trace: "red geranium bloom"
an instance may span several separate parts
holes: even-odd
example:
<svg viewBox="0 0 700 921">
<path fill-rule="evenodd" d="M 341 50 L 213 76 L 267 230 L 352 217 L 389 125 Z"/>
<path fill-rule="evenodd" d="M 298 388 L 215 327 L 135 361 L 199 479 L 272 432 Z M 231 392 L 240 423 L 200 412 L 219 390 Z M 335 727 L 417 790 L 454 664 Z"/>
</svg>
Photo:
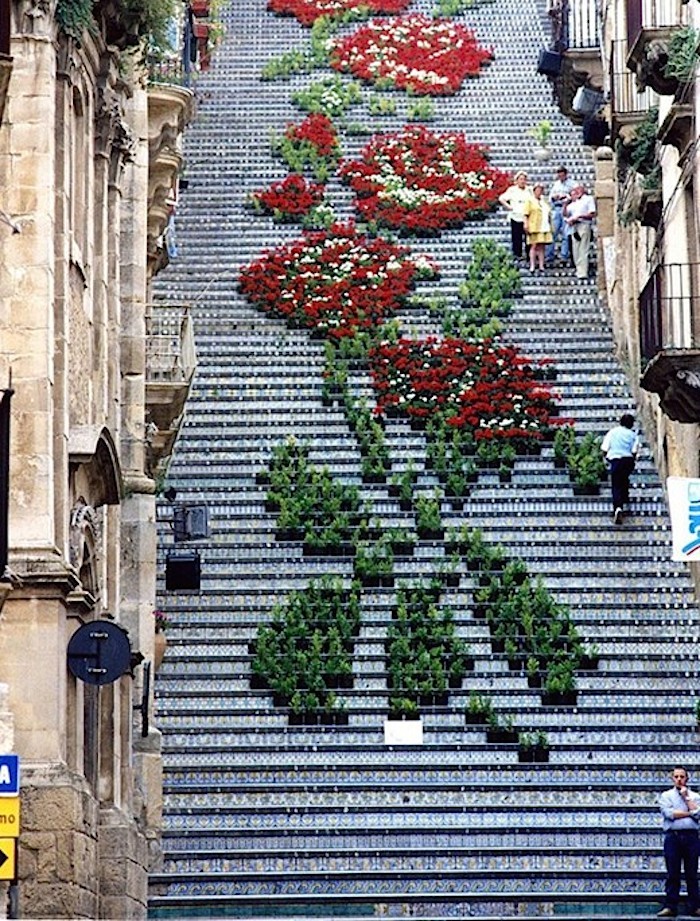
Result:
<svg viewBox="0 0 700 921">
<path fill-rule="evenodd" d="M 299 123 L 290 123 L 285 130 L 285 137 L 292 142 L 299 144 L 307 143 L 313 147 L 319 157 L 329 157 L 337 153 L 339 145 L 337 133 L 331 119 L 326 115 L 319 113 L 313 113 Z"/>
<path fill-rule="evenodd" d="M 362 10 L 372 14 L 377 13 L 391 14 L 403 11 L 409 4 L 411 0 L 268 0 L 267 9 L 277 14 L 295 16 L 302 25 L 311 26 L 320 16 L 331 16 L 338 15 L 350 10 Z"/>
<path fill-rule="evenodd" d="M 485 340 L 477 343 L 456 339 L 429 338 L 425 340 L 402 339 L 396 344 L 384 343 L 370 353 L 374 385 L 377 392 L 377 412 L 381 414 L 391 409 L 420 419 L 441 413 L 449 425 L 471 430 L 476 440 L 497 439 L 540 440 L 552 427 L 553 394 L 533 374 L 532 361 L 519 353 L 518 348 Z"/>
<path fill-rule="evenodd" d="M 437 134 L 422 126 L 406 127 L 400 132 L 375 137 L 365 146 L 360 160 L 347 162 L 341 168 L 341 175 L 357 194 L 356 207 L 362 216 L 393 228 L 422 232 L 435 232 L 450 226 L 460 226 L 467 218 L 480 216 L 497 205 L 498 197 L 509 184 L 509 175 L 488 165 L 485 147 L 467 143 L 463 135 L 452 133 Z"/>
<path fill-rule="evenodd" d="M 482 67 L 493 58 L 493 52 L 479 46 L 472 31 L 447 19 L 436 19 L 420 14 L 410 14 L 392 20 L 378 19 L 358 28 L 354 33 L 338 41 L 330 55 L 330 64 L 338 71 L 349 72 L 359 78 L 372 82 L 408 90 L 421 95 L 445 95 L 457 92 L 466 78 L 478 75 Z"/>
<path fill-rule="evenodd" d="M 326 187 L 322 184 L 309 182 L 302 176 L 298 174 L 292 174 L 281 181 L 275 182 L 266 190 L 253 193 L 252 198 L 265 210 L 281 217 L 303 216 L 313 207 L 319 204 L 323 198 Z"/>
<path fill-rule="evenodd" d="M 399 309 L 401 302 L 421 274 L 434 274 L 434 267 L 421 258 L 411 256 L 406 248 L 360 234 L 350 225 L 336 225 L 328 231 L 309 233 L 301 239 L 267 252 L 255 262 L 243 268 L 240 274 L 241 289 L 250 302 L 272 315 L 285 317 L 294 324 L 316 329 L 333 338 L 353 336 L 360 330 L 375 328 Z"/>
</svg>

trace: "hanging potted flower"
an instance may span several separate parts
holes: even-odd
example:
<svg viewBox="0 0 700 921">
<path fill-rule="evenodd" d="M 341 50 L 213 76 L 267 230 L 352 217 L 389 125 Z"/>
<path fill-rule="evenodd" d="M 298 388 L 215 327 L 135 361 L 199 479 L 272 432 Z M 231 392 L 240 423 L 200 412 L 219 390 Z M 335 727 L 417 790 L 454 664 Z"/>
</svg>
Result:
<svg viewBox="0 0 700 921">
<path fill-rule="evenodd" d="M 153 655 L 154 669 L 156 672 L 160 668 L 167 648 L 167 639 L 165 633 L 171 622 L 162 610 L 157 609 L 153 611 L 154 619 L 154 628 L 155 632 L 154 641 L 154 651 Z"/>
</svg>

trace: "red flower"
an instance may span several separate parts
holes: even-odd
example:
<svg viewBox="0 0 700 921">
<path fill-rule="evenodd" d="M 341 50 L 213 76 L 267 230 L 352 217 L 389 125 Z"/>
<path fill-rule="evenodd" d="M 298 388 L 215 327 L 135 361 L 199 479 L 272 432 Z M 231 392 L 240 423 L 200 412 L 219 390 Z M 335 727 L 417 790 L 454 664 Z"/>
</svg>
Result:
<svg viewBox="0 0 700 921">
<path fill-rule="evenodd" d="M 311 26 L 320 16 L 335 16 L 350 10 L 357 10 L 366 11 L 371 14 L 380 13 L 390 14 L 401 12 L 409 5 L 410 0 L 268 0 L 267 9 L 277 14 L 295 16 L 302 25 Z"/>
<path fill-rule="evenodd" d="M 425 340 L 402 339 L 396 344 L 384 343 L 370 353 L 373 380 L 377 395 L 377 412 L 398 411 L 419 418 L 441 414 L 449 426 L 470 429 L 477 440 L 497 439 L 540 440 L 552 427 L 553 400 L 551 391 L 536 379 L 531 361 L 520 354 L 516 347 L 493 343 L 488 340 L 472 342 L 456 339 L 429 338 Z"/>
<path fill-rule="evenodd" d="M 283 180 L 272 183 L 268 189 L 253 193 L 251 197 L 256 202 L 265 210 L 283 218 L 303 215 L 322 201 L 326 187 L 322 184 L 308 182 L 304 177 L 298 174 L 292 174 Z"/>
<path fill-rule="evenodd" d="M 240 274 L 240 288 L 250 302 L 272 315 L 286 317 L 292 324 L 313 328 L 333 338 L 353 336 L 360 330 L 375 328 L 395 313 L 419 276 L 435 269 L 423 260 L 412 258 L 407 248 L 358 234 L 353 226 L 336 225 L 328 231 L 310 233 L 301 239 L 267 252 L 257 261 L 243 268 Z"/>
<path fill-rule="evenodd" d="M 377 19 L 359 28 L 352 34 L 338 41 L 331 53 L 330 64 L 337 70 L 351 73 L 359 78 L 382 85 L 391 85 L 417 94 L 444 95 L 457 92 L 466 78 L 477 76 L 484 65 L 492 59 L 494 53 L 478 45 L 472 31 L 447 19 L 435 19 L 419 14 L 410 14 L 392 20 Z"/>
<path fill-rule="evenodd" d="M 307 144 L 313 147 L 318 157 L 330 157 L 336 154 L 339 148 L 338 136 L 332 121 L 327 115 L 315 113 L 310 115 L 300 123 L 290 123 L 285 130 L 285 138 L 298 145 Z"/>
<path fill-rule="evenodd" d="M 499 196 L 509 184 L 509 175 L 488 165 L 485 147 L 467 143 L 463 135 L 450 133 L 437 134 L 422 126 L 404 128 L 401 132 L 374 137 L 364 148 L 361 159 L 344 163 L 340 173 L 357 194 L 356 207 L 362 216 L 393 228 L 421 232 L 436 232 L 450 226 L 458 226 L 471 217 L 478 217 L 495 206 Z"/>
</svg>

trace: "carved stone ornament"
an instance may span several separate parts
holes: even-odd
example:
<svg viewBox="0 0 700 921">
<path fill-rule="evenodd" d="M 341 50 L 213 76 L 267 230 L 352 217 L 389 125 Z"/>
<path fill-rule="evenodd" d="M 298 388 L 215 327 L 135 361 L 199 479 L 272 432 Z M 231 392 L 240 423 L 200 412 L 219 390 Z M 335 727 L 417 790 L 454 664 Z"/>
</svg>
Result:
<svg viewBox="0 0 700 921">
<path fill-rule="evenodd" d="M 119 97 L 110 87 L 103 82 L 97 86 L 95 119 L 96 131 L 96 152 L 111 159 L 115 153 L 122 163 L 134 161 L 136 149 L 136 141 L 133 134 L 124 122 Z"/>
<path fill-rule="evenodd" d="M 683 423 L 700 423 L 700 350 L 692 349 L 663 351 L 657 354 L 647 367 L 641 379 L 641 384 L 644 389 L 659 395 L 661 408 L 665 415 L 672 420 Z"/>
<path fill-rule="evenodd" d="M 96 510 L 91 506 L 87 505 L 84 499 L 80 497 L 70 513 L 69 532 L 69 551 L 70 563 L 77 569 L 81 567 L 86 541 L 96 552 L 101 545 L 101 520 Z"/>
<path fill-rule="evenodd" d="M 55 29 L 54 20 L 54 15 L 56 0 L 22 0 L 11 4 L 14 9 L 15 23 L 16 30 L 23 35 L 28 35 L 52 37 Z"/>
</svg>

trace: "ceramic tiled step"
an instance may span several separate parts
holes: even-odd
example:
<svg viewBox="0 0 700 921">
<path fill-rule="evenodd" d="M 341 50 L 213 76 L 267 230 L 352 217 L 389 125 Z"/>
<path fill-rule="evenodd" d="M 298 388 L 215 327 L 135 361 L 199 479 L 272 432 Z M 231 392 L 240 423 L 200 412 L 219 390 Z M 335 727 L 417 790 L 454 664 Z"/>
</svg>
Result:
<svg viewBox="0 0 700 921">
<path fill-rule="evenodd" d="M 554 854 L 549 849 L 533 848 L 525 854 L 513 854 L 506 850 L 474 853 L 470 848 L 414 849 L 409 857 L 401 848 L 369 849 L 363 852 L 352 849 L 334 848 L 330 849 L 314 848 L 291 854 L 287 851 L 268 851 L 264 859 L 257 849 L 245 851 L 241 849 L 223 856 L 216 849 L 195 855 L 187 850 L 171 853 L 165 863 L 165 869 L 171 868 L 180 873 L 210 872 L 214 866 L 224 873 L 242 872 L 249 868 L 283 871 L 287 868 L 302 872 L 346 869 L 355 871 L 376 869 L 385 866 L 395 870 L 426 869 L 458 869 L 466 867 L 484 872 L 505 864 L 522 871 L 573 869 L 590 870 L 595 863 L 608 868 L 658 872 L 663 861 L 657 849 L 650 846 L 639 850 L 602 849 L 595 860 L 585 850 L 567 849 Z"/>
</svg>

